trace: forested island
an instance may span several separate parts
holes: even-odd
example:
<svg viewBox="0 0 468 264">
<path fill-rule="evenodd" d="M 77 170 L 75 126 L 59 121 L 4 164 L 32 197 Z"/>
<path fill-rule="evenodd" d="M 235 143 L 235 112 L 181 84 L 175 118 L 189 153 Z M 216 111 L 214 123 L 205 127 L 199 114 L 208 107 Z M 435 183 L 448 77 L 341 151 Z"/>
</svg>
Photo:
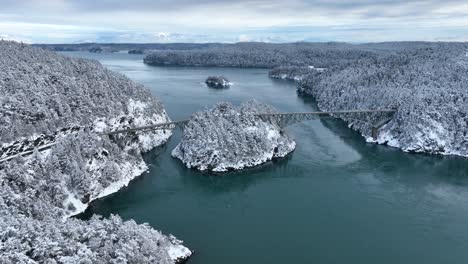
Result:
<svg viewBox="0 0 468 264">
<path fill-rule="evenodd" d="M 220 76 L 209 76 L 205 81 L 205 83 L 208 87 L 220 89 L 223 88 L 229 88 L 232 84 L 226 77 Z"/>
<path fill-rule="evenodd" d="M 172 156 L 179 159 L 190 168 L 219 172 L 235 170 L 256 166 L 276 158 L 284 157 L 295 149 L 296 143 L 275 125 L 264 121 L 254 114 L 261 113 L 272 113 L 277 112 L 272 107 L 253 100 L 242 103 L 238 108 L 227 102 L 219 103 L 209 110 L 195 113 L 185 127 L 182 140 L 172 152 Z"/>
<path fill-rule="evenodd" d="M 154 51 L 145 57 L 144 62 L 151 65 L 166 65 L 271 68 L 270 76 L 274 78 L 292 79 L 298 82 L 298 93 L 311 95 L 315 98 L 321 110 L 377 109 L 382 108 L 398 109 L 393 119 L 383 127 L 377 139 L 371 139 L 371 125 L 378 121 L 379 116 L 341 116 L 352 128 L 361 132 L 367 141 L 385 144 L 407 151 L 451 155 L 468 156 L 468 91 L 466 87 L 468 72 L 468 43 L 420 42 L 388 42 L 371 44 L 321 43 L 295 43 L 285 44 L 245 43 L 229 44 L 202 49 Z"/>
<path fill-rule="evenodd" d="M 184 261 L 191 255 L 191 251 L 182 245 L 175 237 L 164 235 L 145 224 L 139 225 L 132 221 L 123 221 L 117 215 L 106 218 L 95 216 L 89 222 L 70 217 L 85 210 L 91 201 L 115 192 L 148 169 L 142 158 L 142 153 L 166 142 L 171 134 L 171 130 L 160 130 L 141 134 L 135 133 L 110 137 L 97 134 L 101 132 L 170 121 L 160 101 L 152 96 L 144 87 L 133 82 L 123 75 L 109 71 L 96 61 L 64 57 L 52 52 L 13 42 L 0 41 L 0 119 L 2 123 L 0 130 L 1 155 L 14 144 L 21 151 L 39 141 L 47 139 L 51 148 L 40 152 L 36 150 L 30 156 L 18 157 L 0 164 L 0 231 L 1 246 L 0 257 L 3 263 L 178 263 Z"/>
</svg>

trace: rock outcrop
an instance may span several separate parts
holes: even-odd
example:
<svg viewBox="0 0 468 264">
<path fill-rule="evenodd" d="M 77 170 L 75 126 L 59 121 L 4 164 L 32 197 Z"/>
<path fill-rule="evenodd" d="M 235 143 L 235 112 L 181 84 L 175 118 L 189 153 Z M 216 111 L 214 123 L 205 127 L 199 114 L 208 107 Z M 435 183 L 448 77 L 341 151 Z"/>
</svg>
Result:
<svg viewBox="0 0 468 264">
<path fill-rule="evenodd" d="M 0 140 L 2 157 L 29 149 L 45 143 L 52 145 L 46 151 L 34 152 L 30 156 L 16 158 L 0 164 L 0 241 L 0 257 L 4 263 L 77 263 L 108 263 L 113 261 L 132 263 L 174 263 L 190 256 L 191 252 L 173 237 L 163 235 L 146 225 L 137 225 L 133 222 L 124 222 L 118 216 L 108 219 L 94 218 L 88 222 L 68 217 L 84 211 L 91 201 L 116 192 L 145 171 L 147 167 L 140 154 L 164 143 L 171 135 L 170 131 L 161 131 L 142 134 L 133 134 L 108 137 L 96 133 L 135 126 L 148 125 L 169 120 L 161 103 L 140 85 L 136 84 L 124 76 L 107 70 L 99 62 L 65 57 L 48 51 L 13 42 L 0 41 L 0 119 L 2 123 L 0 130 Z"/>
<path fill-rule="evenodd" d="M 271 113 L 276 111 L 271 107 L 252 100 L 244 103 L 239 107 L 235 107 L 229 103 L 219 103 L 211 109 L 194 114 L 186 125 L 182 140 L 172 153 L 173 156 L 181 160 L 187 167 L 210 171 L 221 172 L 232 170 L 237 170 L 258 165 L 276 158 L 284 157 L 295 149 L 295 142 L 274 124 L 264 121 L 254 114 L 261 113 Z"/>
<path fill-rule="evenodd" d="M 220 89 L 225 88 L 229 88 L 232 84 L 228 79 L 222 76 L 209 76 L 206 80 L 205 82 L 208 87 L 213 88 Z"/>
</svg>

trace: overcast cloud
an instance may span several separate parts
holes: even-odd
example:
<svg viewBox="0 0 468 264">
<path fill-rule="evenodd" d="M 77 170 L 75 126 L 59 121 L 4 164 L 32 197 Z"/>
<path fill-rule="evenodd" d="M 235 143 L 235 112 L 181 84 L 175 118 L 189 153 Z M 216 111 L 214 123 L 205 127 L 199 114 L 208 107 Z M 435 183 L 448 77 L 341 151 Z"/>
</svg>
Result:
<svg viewBox="0 0 468 264">
<path fill-rule="evenodd" d="M 431 0 L 410 1 L 392 0 L 329 0 L 273 0 L 269 1 L 251 0 L 230 1 L 226 0 L 134 0 L 130 1 L 116 0 L 45 0 L 41 1 L 13 0 L 0 0 L 0 37 L 36 43 L 116 42 L 222 42 L 255 41 L 283 42 L 298 41 L 327 41 L 372 42 L 397 40 L 468 41 L 468 2 L 456 0 L 437 1 Z"/>
</svg>

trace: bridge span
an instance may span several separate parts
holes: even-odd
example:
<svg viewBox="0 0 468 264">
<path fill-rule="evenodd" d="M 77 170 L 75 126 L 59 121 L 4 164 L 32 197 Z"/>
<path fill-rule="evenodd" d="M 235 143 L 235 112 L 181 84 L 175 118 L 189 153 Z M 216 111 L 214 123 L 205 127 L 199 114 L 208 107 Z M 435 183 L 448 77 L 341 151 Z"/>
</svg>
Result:
<svg viewBox="0 0 468 264">
<path fill-rule="evenodd" d="M 368 109 L 364 110 L 354 110 L 332 111 L 324 112 L 320 111 L 308 112 L 298 112 L 276 113 L 259 113 L 254 115 L 265 121 L 277 124 L 280 128 L 284 128 L 290 125 L 310 120 L 331 116 L 355 114 L 365 114 L 380 113 L 393 114 L 397 111 L 394 109 Z M 114 135 L 118 134 L 136 132 L 156 130 L 172 129 L 177 127 L 183 130 L 186 124 L 189 120 L 186 119 L 182 120 L 174 121 L 139 127 L 100 133 L 103 135 Z M 376 131 L 391 120 L 392 117 L 387 117 L 372 126 Z"/>
<path fill-rule="evenodd" d="M 323 112 L 319 111 L 313 112 L 300 112 L 278 113 L 258 113 L 254 115 L 266 122 L 269 122 L 282 129 L 288 126 L 305 121 L 310 120 L 327 117 L 339 117 L 344 115 L 361 114 L 383 114 L 385 115 L 377 120 L 375 124 L 371 124 L 372 131 L 371 132 L 373 139 L 377 138 L 379 129 L 389 122 L 393 119 L 393 115 L 397 110 L 395 109 L 369 109 L 365 110 L 348 110 Z M 98 133 L 102 136 L 110 136 L 120 134 L 138 132 L 143 132 L 157 130 L 162 130 L 178 128 L 182 130 L 189 121 L 188 119 L 180 120 L 145 126 Z M 5 154 L 4 149 L 0 148 L 0 164 L 4 162 L 8 161 L 17 157 L 31 155 L 35 150 L 39 151 L 43 151 L 48 149 L 55 145 L 55 141 L 50 143 L 32 147 L 24 148 L 20 146 L 21 150 L 10 154 L 6 157 L 2 157 L 1 153 Z"/>
</svg>

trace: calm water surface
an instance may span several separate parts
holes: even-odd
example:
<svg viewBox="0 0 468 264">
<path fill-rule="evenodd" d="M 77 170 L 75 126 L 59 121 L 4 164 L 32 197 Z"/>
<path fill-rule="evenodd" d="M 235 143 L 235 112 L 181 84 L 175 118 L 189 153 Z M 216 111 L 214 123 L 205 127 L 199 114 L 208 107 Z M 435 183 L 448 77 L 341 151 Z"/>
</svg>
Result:
<svg viewBox="0 0 468 264">
<path fill-rule="evenodd" d="M 468 160 L 459 158 L 409 154 L 390 148 L 366 143 L 358 134 L 348 129 L 344 123 L 336 120 L 316 120 L 296 125 L 286 130 L 297 140 L 297 149 L 288 157 L 253 169 L 221 176 L 202 173 L 188 169 L 169 155 L 180 139 L 180 132 L 176 132 L 166 145 L 147 154 L 145 158 L 150 168 L 149 172 L 133 181 L 128 188 L 94 203 L 86 213 L 85 218 L 94 213 L 103 215 L 118 214 L 125 219 L 134 219 L 140 223 L 146 222 L 155 228 L 175 235 L 196 252 L 190 264 L 332 263 L 468 263 Z M 202 68 L 190 67 L 152 67 L 143 65 L 141 55 L 115 54 L 96 54 L 75 52 L 68 55 L 98 59 L 109 68 L 125 74 L 136 81 L 143 84 L 162 100 L 172 119 L 186 118 L 192 113 L 222 100 L 237 104 L 251 97 L 275 106 L 280 111 L 309 111 L 317 109 L 312 99 L 298 97 L 293 83 L 270 80 L 265 69 Z M 212 90 L 201 84 L 208 75 L 226 75 L 235 85 L 227 90 Z"/>
</svg>

